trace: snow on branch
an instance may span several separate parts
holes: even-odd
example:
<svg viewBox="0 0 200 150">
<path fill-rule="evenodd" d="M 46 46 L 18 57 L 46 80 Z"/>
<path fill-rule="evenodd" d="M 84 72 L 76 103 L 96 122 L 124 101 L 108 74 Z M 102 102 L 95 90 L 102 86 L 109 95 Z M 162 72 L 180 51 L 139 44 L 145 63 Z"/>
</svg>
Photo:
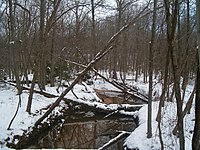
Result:
<svg viewBox="0 0 200 150">
<path fill-rule="evenodd" d="M 129 136 L 129 133 L 125 131 L 121 131 L 121 133 L 114 138 L 112 139 L 102 146 L 103 147 L 98 148 L 98 150 L 102 150 L 107 148 L 113 144 L 115 143 L 122 138 L 127 136 L 128 134 Z"/>
</svg>

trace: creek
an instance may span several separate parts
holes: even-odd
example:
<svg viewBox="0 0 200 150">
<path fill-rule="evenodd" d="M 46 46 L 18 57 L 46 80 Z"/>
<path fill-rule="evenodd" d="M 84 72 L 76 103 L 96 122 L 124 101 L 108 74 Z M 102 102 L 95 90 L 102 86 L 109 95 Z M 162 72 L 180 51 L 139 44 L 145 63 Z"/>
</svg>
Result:
<svg viewBox="0 0 200 150">
<path fill-rule="evenodd" d="M 78 116 L 80 117 L 74 117 L 76 116 L 66 118 L 63 124 L 58 125 L 53 128 L 41 139 L 34 146 L 28 147 L 31 148 L 57 148 L 72 149 L 70 148 L 77 149 L 94 149 L 99 148 L 109 141 L 110 140 L 115 137 L 119 134 L 119 131 L 125 131 L 132 132 L 136 127 L 137 126 L 135 121 L 133 117 L 117 116 L 111 116 L 107 119 L 103 119 L 103 115 L 94 115 L 94 117 L 92 112 L 87 112 L 89 113 L 85 113 L 89 116 L 81 115 Z M 124 140 L 127 136 L 119 140 L 108 148 L 106 149 L 119 149 L 117 150 L 123 149 L 123 146 Z"/>
</svg>

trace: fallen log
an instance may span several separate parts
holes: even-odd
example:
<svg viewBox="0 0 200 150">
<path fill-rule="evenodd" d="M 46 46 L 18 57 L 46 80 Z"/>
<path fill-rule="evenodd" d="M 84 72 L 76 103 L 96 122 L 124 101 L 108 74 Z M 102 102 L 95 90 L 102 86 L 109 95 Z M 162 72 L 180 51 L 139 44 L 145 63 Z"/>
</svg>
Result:
<svg viewBox="0 0 200 150">
<path fill-rule="evenodd" d="M 92 68 L 93 71 L 103 79 L 109 83 L 116 87 L 126 94 L 130 95 L 136 98 L 137 99 L 138 99 L 146 103 L 148 103 L 148 98 L 147 96 L 143 94 L 138 91 L 134 90 L 136 89 L 131 89 L 131 88 L 124 85 L 122 87 L 117 81 L 113 80 L 111 81 L 99 73 L 94 69 Z"/>
<path fill-rule="evenodd" d="M 103 147 L 98 148 L 98 150 L 102 150 L 106 149 L 120 140 L 130 135 L 130 133 L 125 131 L 121 131 L 121 133 L 112 139 L 102 146 Z"/>
<path fill-rule="evenodd" d="M 39 91 L 34 89 L 34 93 L 37 93 L 43 95 L 44 97 L 51 98 L 55 98 L 59 96 L 57 95 L 51 94 L 47 92 L 43 91 Z M 16 84 L 8 81 L 2 80 L 0 81 L 3 82 L 12 86 L 16 87 Z M 26 90 L 30 91 L 30 88 L 22 86 L 21 85 L 22 90 Z"/>
<path fill-rule="evenodd" d="M 111 81 L 99 73 L 95 69 L 91 67 L 91 69 L 94 73 L 95 71 L 95 74 L 99 76 L 106 81 L 122 91 L 124 93 L 128 95 L 133 96 L 133 97 L 142 101 L 145 103 L 148 103 L 148 99 L 147 95 L 145 95 L 139 92 L 136 88 L 132 88 L 121 84 L 114 80 Z M 88 67 L 84 65 L 79 63 L 64 59 L 64 61 L 68 62 L 81 67 L 85 68 Z"/>
<path fill-rule="evenodd" d="M 139 110 L 143 105 L 138 105 L 120 104 L 107 104 L 99 102 L 92 102 L 87 100 L 79 99 L 70 99 L 63 97 L 63 100 L 67 102 L 68 103 L 70 102 L 75 105 L 81 105 L 86 107 L 90 109 L 98 112 L 102 112 L 107 114 L 115 112 L 115 113 L 128 115 L 128 114 L 132 115 L 133 114 L 129 112 L 131 112 Z M 42 95 L 48 98 L 52 98 L 59 97 L 58 95 L 51 94 L 47 92 L 42 91 L 34 90 L 34 92 Z M 13 86 L 17 86 L 15 84 L 10 82 L 5 81 L 1 81 L 3 82 Z M 24 90 L 30 90 L 30 88 L 24 87 L 21 88 Z M 50 108 L 49 106 L 48 108 Z"/>
<path fill-rule="evenodd" d="M 93 102 L 85 100 L 79 99 L 70 99 L 64 98 L 62 99 L 68 103 L 69 102 L 70 102 L 75 105 L 80 105 L 84 107 L 87 107 L 89 110 L 99 112 L 108 114 L 111 113 L 115 112 L 115 114 L 130 115 L 136 114 L 133 112 L 136 111 L 140 109 L 143 105 L 137 105 L 121 104 L 110 104 L 108 105 L 103 103 L 97 102 Z"/>
<path fill-rule="evenodd" d="M 95 69 L 92 67 L 91 66 L 91 70 L 97 75 L 106 81 L 122 91 L 124 93 L 128 95 L 132 96 L 137 99 L 143 101 L 144 103 L 148 103 L 148 96 L 144 94 L 143 94 L 136 89 L 135 87 L 131 87 L 127 86 L 124 84 L 119 83 L 115 80 L 113 80 L 111 81 L 102 75 Z M 64 61 L 68 63 L 70 63 L 81 67 L 86 68 L 87 66 L 76 62 L 65 59 L 61 59 Z"/>
<path fill-rule="evenodd" d="M 68 92 L 77 84 L 90 69 L 93 65 L 105 55 L 109 52 L 109 50 L 113 48 L 112 46 L 108 47 L 109 46 L 106 46 L 104 51 L 101 52 L 97 54 L 95 58 L 88 64 L 86 68 L 82 70 L 74 80 L 69 86 L 69 87 L 65 89 L 57 99 L 46 112 L 43 116 L 36 121 L 35 126 L 39 125 L 53 110 L 56 106 L 58 106 L 61 101 Z"/>
</svg>

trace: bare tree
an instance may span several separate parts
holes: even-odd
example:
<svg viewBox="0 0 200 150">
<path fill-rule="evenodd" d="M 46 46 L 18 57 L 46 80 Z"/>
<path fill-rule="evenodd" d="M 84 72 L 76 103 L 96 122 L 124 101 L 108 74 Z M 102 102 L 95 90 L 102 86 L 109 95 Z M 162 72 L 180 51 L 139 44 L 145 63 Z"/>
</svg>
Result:
<svg viewBox="0 0 200 150">
<path fill-rule="evenodd" d="M 19 39 L 18 41 L 16 38 L 15 27 L 15 15 L 14 17 L 15 11 L 15 6 L 12 0 L 10 0 L 8 1 L 9 7 L 9 30 L 10 28 L 9 36 L 9 40 L 10 46 L 9 44 L 10 50 L 10 54 L 12 67 L 12 71 L 15 77 L 17 86 L 18 94 L 20 95 L 22 91 L 21 87 L 21 83 L 19 75 L 19 47 L 18 49 L 17 45 L 21 44 Z"/>
<path fill-rule="evenodd" d="M 91 0 L 91 8 L 92 12 L 91 10 L 92 14 L 92 28 L 91 32 L 92 42 L 93 56 L 95 56 L 97 51 L 96 48 L 96 29 L 95 14 L 95 7 L 94 0 Z"/>
<path fill-rule="evenodd" d="M 26 110 L 29 113 L 31 113 L 32 98 L 33 96 L 35 84 L 38 77 L 39 75 L 39 85 L 41 90 L 43 90 L 45 89 L 46 81 L 46 56 L 46 42 L 48 35 L 49 31 L 52 29 L 56 13 L 60 4 L 61 0 L 55 0 L 56 2 L 54 9 L 53 9 L 49 18 L 46 22 L 46 27 L 45 24 L 45 10 L 46 6 L 45 0 L 41 0 L 40 3 L 40 19 L 39 38 L 39 51 L 37 51 L 37 56 L 35 61 L 35 65 L 33 69 L 34 71 L 31 87 Z"/>
<path fill-rule="evenodd" d="M 165 4 L 166 15 L 167 31 L 168 49 L 171 55 L 172 66 L 173 74 L 173 78 L 175 89 L 175 94 L 177 106 L 178 127 L 179 135 L 179 140 L 180 150 L 184 150 L 185 148 L 185 142 L 183 124 L 183 118 L 182 107 L 182 103 L 180 87 L 180 71 L 177 60 L 178 57 L 174 47 L 175 36 L 177 23 L 178 14 L 179 4 L 179 0 L 175 0 L 172 4 L 174 6 L 171 6 L 171 2 L 173 1 L 168 0 L 164 0 Z"/>
</svg>

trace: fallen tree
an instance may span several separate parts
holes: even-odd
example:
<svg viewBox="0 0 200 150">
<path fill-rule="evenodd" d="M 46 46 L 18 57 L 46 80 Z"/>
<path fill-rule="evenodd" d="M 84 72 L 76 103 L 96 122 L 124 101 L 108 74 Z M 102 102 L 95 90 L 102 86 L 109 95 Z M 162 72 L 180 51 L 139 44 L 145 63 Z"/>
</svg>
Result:
<svg viewBox="0 0 200 150">
<path fill-rule="evenodd" d="M 129 115 L 133 115 L 136 113 L 133 111 L 136 111 L 140 109 L 143 105 L 138 105 L 122 104 L 107 104 L 99 102 L 92 102 L 87 100 L 79 99 L 71 99 L 63 98 L 64 101 L 73 103 L 75 105 L 80 105 L 88 108 L 89 110 L 98 112 L 102 112 L 108 114 L 112 113 L 113 114 Z"/>
<path fill-rule="evenodd" d="M 36 121 L 35 126 L 39 125 L 54 109 L 57 105 L 58 106 L 61 101 L 68 92 L 78 83 L 91 68 L 96 63 L 108 53 L 114 47 L 113 44 L 116 38 L 124 31 L 130 26 L 136 22 L 137 20 L 137 19 L 141 18 L 141 14 L 148 8 L 148 4 L 134 19 L 133 21 L 132 21 L 128 24 L 122 27 L 117 33 L 113 35 L 106 45 L 103 50 L 98 53 L 97 54 L 93 59 L 87 66 L 87 67 L 82 70 L 74 80 L 69 86 L 69 87 L 62 92 L 62 93 L 57 99 L 50 107 L 41 118 L 40 118 Z M 145 16 L 152 12 L 147 12 L 147 13 L 142 16 Z"/>
<path fill-rule="evenodd" d="M 93 68 L 92 70 L 103 79 L 114 86 L 121 90 L 123 93 L 133 96 L 133 97 L 142 101 L 146 103 L 148 102 L 148 97 L 145 95 L 141 93 L 137 90 L 133 88 L 131 88 L 123 84 L 118 83 L 116 80 L 114 80 L 110 81 L 110 80 L 106 78 L 95 70 Z"/>
<path fill-rule="evenodd" d="M 91 70 L 97 75 L 106 81 L 114 86 L 120 90 L 125 94 L 132 96 L 137 99 L 143 101 L 144 103 L 148 103 L 148 99 L 147 95 L 143 94 L 140 92 L 139 92 L 137 88 L 133 87 L 129 87 L 129 86 L 122 83 L 117 82 L 116 80 L 112 80 L 108 79 L 99 73 L 97 70 L 92 67 L 91 66 Z M 61 59 L 64 61 L 68 63 L 69 63 L 85 68 L 88 67 L 84 65 L 76 62 L 65 59 Z"/>
<path fill-rule="evenodd" d="M 129 113 L 131 116 L 131 112 L 135 111 L 140 109 L 143 105 L 139 105 L 121 104 L 107 104 L 95 101 L 96 102 L 87 101 L 89 100 L 79 99 L 80 98 L 76 99 L 63 98 L 63 100 L 67 103 L 71 103 L 75 105 L 82 105 L 88 108 L 97 112 L 103 112 L 108 114 L 111 113 L 116 112 L 114 113 L 124 114 L 128 115 Z M 34 90 L 34 92 L 43 95 L 44 97 L 51 98 L 55 98 L 60 96 L 56 95 L 46 92 L 42 91 Z M 15 87 L 17 86 L 13 83 L 5 81 L 3 81 L 3 82 Z M 22 90 L 29 90 L 31 89 L 23 86 L 22 85 Z M 50 107 L 49 105 L 48 108 Z"/>
<path fill-rule="evenodd" d="M 67 103 L 71 103 L 74 105 L 80 105 L 89 110 L 92 111 L 100 113 L 108 114 L 104 117 L 106 118 L 112 115 L 120 114 L 121 115 L 135 115 L 135 111 L 139 110 L 143 105 L 139 105 L 121 104 L 107 104 L 95 101 L 96 102 L 92 102 L 85 99 L 75 98 L 76 99 L 71 99 L 63 97 L 63 100 Z M 34 89 L 34 92 L 44 96 L 44 97 L 51 98 L 55 98 L 60 96 L 56 95 L 43 91 L 41 91 Z M 2 81 L 5 83 L 16 87 L 16 84 L 11 82 L 6 81 Z M 22 90 L 26 90 L 30 91 L 30 88 L 22 86 Z M 53 105 L 49 105 L 46 109 L 43 110 L 48 110 Z"/>
<path fill-rule="evenodd" d="M 56 95 L 43 91 L 39 91 L 34 89 L 34 93 L 40 94 L 44 96 L 44 97 L 51 98 L 59 97 L 60 96 Z M 12 86 L 16 87 L 16 84 L 15 83 L 3 80 L 0 81 L 3 82 Z M 22 91 L 23 90 L 27 90 L 29 91 L 32 90 L 28 87 L 21 86 Z"/>
</svg>

